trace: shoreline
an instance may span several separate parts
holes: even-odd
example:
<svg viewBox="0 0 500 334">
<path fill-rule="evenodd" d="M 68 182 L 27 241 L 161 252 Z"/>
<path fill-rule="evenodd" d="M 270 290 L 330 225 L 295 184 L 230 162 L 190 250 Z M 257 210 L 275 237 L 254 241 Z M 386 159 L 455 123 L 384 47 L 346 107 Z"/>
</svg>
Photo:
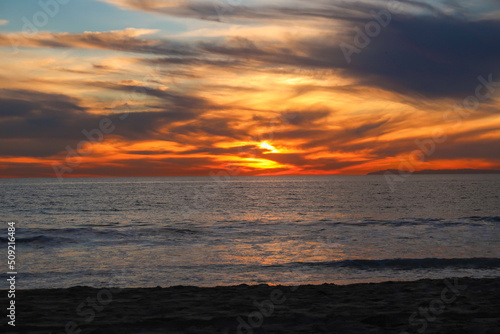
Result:
<svg viewBox="0 0 500 334">
<path fill-rule="evenodd" d="M 325 284 L 292 286 L 244 285 L 210 287 L 176 286 L 165 288 L 96 288 L 79 286 L 65 289 L 20 289 L 16 291 L 16 328 L 2 323 L 2 332 L 7 333 L 27 332 L 32 333 L 195 333 L 382 333 L 499 333 L 500 323 L 500 277 L 494 278 L 469 278 L 423 279 L 415 281 L 389 281 L 378 283 L 358 283 L 346 285 Z M 7 300 L 7 290 L 2 290 L 0 296 L 3 306 Z"/>
</svg>

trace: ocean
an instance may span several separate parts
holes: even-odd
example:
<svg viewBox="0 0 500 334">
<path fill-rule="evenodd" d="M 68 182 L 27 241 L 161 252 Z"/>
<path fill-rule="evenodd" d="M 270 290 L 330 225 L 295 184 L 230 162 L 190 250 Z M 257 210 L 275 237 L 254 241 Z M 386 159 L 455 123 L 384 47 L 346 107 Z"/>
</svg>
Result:
<svg viewBox="0 0 500 334">
<path fill-rule="evenodd" d="M 452 277 L 499 277 L 500 270 L 500 175 L 412 175 L 389 187 L 383 175 L 357 176 L 246 176 L 226 178 L 198 177 L 92 178 L 0 179 L 0 208 L 4 229 L 0 236 L 4 256 L 7 250 L 7 222 L 16 222 L 16 256 L 18 288 L 61 288 L 82 285 L 96 287 L 164 287 L 180 285 L 209 286 L 247 284 L 340 284 Z"/>
</svg>

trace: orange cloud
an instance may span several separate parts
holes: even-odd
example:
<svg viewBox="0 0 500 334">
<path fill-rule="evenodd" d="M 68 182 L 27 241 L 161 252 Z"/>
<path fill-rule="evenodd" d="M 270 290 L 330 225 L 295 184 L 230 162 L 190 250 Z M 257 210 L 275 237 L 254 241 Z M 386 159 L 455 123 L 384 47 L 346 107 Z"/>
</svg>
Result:
<svg viewBox="0 0 500 334">
<path fill-rule="evenodd" d="M 353 64 L 347 64 L 339 48 L 340 42 L 349 40 L 356 23 L 367 18 L 367 9 L 380 9 L 376 3 L 327 5 L 303 3 L 305 11 L 287 7 L 270 8 L 261 0 L 254 5 L 242 6 L 226 13 L 227 23 L 217 26 L 200 23 L 196 30 L 182 32 L 169 39 L 163 38 L 158 29 L 129 29 L 77 33 L 45 32 L 26 34 L 19 32 L 0 34 L 1 57 L 0 62 L 0 175 L 6 177 L 55 176 L 54 164 L 65 171 L 62 176 L 206 175 L 217 170 L 231 169 L 241 175 L 299 174 L 362 174 L 382 169 L 398 168 L 405 162 L 418 169 L 463 168 L 498 168 L 500 164 L 500 119 L 498 115 L 498 49 L 478 37 L 485 32 L 498 31 L 498 20 L 442 20 L 426 12 L 440 13 L 442 8 L 421 5 L 419 17 L 401 17 L 358 55 Z M 214 20 L 207 5 L 188 6 L 183 2 L 106 0 L 122 8 L 202 20 Z M 477 89 L 486 97 L 474 108 L 464 106 L 465 101 L 473 101 Z M 446 31 L 463 31 L 461 43 L 454 43 Z M 285 32 L 286 22 L 297 22 L 299 28 Z M 10 53 L 12 43 L 23 52 Z M 433 27 L 433 35 L 419 33 Z M 258 8 L 270 9 L 259 17 Z M 102 130 L 102 124 L 108 124 L 109 132 Z"/>
</svg>

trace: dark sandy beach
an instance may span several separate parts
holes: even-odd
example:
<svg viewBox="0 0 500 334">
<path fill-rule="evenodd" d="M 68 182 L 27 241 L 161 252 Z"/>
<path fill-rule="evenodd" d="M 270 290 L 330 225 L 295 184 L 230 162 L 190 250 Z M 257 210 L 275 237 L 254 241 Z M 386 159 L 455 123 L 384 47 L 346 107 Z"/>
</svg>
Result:
<svg viewBox="0 0 500 334">
<path fill-rule="evenodd" d="M 66 289 L 20 290 L 16 293 L 17 313 L 15 330 L 3 322 L 2 332 L 15 333 L 346 333 L 500 333 L 500 279 L 479 279 L 461 278 L 444 280 L 422 280 L 411 282 L 388 282 L 373 284 L 336 285 L 330 284 L 294 287 L 259 285 L 252 286 L 244 285 L 225 287 L 203 288 L 184 286 L 165 288 L 117 289 L 98 289 L 86 287 L 77 287 Z M 6 291 L 1 293 L 2 305 L 6 305 Z"/>
</svg>

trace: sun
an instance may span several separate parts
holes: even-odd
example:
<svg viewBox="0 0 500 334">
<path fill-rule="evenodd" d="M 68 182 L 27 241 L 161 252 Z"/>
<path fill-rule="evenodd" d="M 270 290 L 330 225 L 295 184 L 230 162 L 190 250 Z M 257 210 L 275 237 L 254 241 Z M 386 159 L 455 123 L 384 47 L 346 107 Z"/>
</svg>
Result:
<svg viewBox="0 0 500 334">
<path fill-rule="evenodd" d="M 261 142 L 259 145 L 259 147 L 267 150 L 271 152 L 265 152 L 268 153 L 279 153 L 279 151 L 273 146 L 266 142 Z"/>
</svg>

